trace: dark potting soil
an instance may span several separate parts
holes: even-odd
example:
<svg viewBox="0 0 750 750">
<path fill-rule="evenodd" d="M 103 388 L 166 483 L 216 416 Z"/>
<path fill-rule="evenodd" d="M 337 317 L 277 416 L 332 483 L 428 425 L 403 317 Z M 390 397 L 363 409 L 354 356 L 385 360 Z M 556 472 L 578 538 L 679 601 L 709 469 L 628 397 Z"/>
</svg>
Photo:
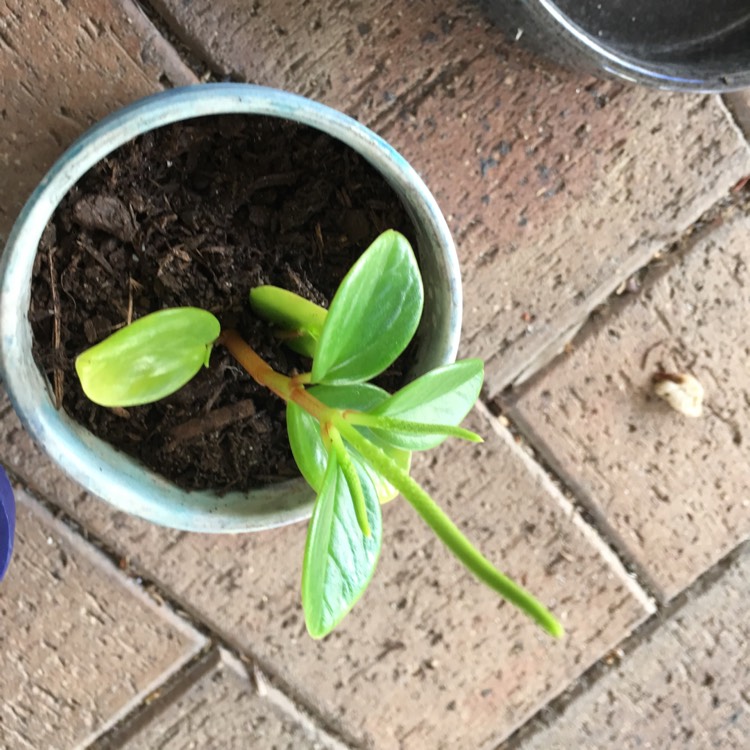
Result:
<svg viewBox="0 0 750 750">
<path fill-rule="evenodd" d="M 45 231 L 36 260 L 29 317 L 35 338 L 34 357 L 53 385 L 58 402 L 72 418 L 102 438 L 187 489 L 241 490 L 299 475 L 285 437 L 285 403 L 253 381 L 220 346 L 213 349 L 211 364 L 176 394 L 155 404 L 125 409 L 107 409 L 93 404 L 84 396 L 74 369 L 75 356 L 130 321 L 165 307 L 198 306 L 215 313 L 224 327 L 235 327 L 276 370 L 288 374 L 310 370 L 308 361 L 278 344 L 266 324 L 252 315 L 247 302 L 249 289 L 265 283 L 284 287 L 326 307 L 349 267 L 376 236 L 389 227 L 399 229 L 414 243 L 413 228 L 395 193 L 372 167 L 349 148 L 316 130 L 274 118 L 217 115 L 155 130 L 120 148 L 87 173 L 61 203 Z M 392 391 L 401 384 L 409 357 L 408 349 L 380 384 Z"/>
</svg>

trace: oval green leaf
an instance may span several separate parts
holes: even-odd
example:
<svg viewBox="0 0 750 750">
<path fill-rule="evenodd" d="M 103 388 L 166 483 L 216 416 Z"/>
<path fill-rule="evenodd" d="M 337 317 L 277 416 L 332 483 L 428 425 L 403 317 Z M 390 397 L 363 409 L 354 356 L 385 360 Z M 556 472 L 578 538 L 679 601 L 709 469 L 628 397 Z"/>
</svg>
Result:
<svg viewBox="0 0 750 750">
<path fill-rule="evenodd" d="M 373 575 L 381 548 L 382 522 L 379 502 L 368 475 L 353 457 L 364 495 L 370 535 L 366 537 L 361 530 L 355 514 L 353 502 L 346 479 L 336 458 L 336 453 L 331 451 L 320 492 L 316 500 L 307 535 L 302 574 L 302 602 L 307 630 L 313 638 L 322 638 L 332 631 L 351 609 L 367 587 Z"/>
<path fill-rule="evenodd" d="M 124 407 L 151 403 L 174 393 L 194 376 L 203 364 L 207 366 L 213 342 L 219 337 L 221 331 L 219 321 L 211 313 L 197 308 L 186 307 L 166 309 L 144 316 L 78 356 L 75 365 L 84 393 L 95 403 L 109 407 L 117 406 Z"/>
<path fill-rule="evenodd" d="M 285 332 L 290 333 L 290 337 L 282 336 L 285 345 L 297 352 L 311 358 L 314 356 L 327 314 L 327 310 L 287 290 L 269 285 L 253 288 L 249 295 L 251 309 L 259 316 L 272 323 Z"/>
<path fill-rule="evenodd" d="M 424 293 L 417 262 L 408 240 L 395 230 L 388 230 L 379 236 L 357 261 L 344 278 L 331 303 L 313 361 L 312 382 L 330 384 L 364 382 L 381 373 L 401 354 L 415 333 L 422 313 Z"/>
<path fill-rule="evenodd" d="M 290 401 L 287 405 L 286 417 L 288 438 L 294 459 L 302 475 L 309 485 L 317 492 L 321 490 L 328 461 L 328 453 L 323 442 L 320 423 L 295 403 Z"/>
<path fill-rule="evenodd" d="M 287 428 L 291 449 L 296 462 L 303 476 L 313 489 L 318 493 L 321 489 L 328 460 L 328 454 L 321 435 L 320 425 L 317 420 L 293 402 L 288 402 L 287 407 Z M 353 384 L 338 386 L 318 386 L 308 389 L 310 393 L 328 406 L 343 409 L 353 409 L 364 412 L 368 411 L 389 397 L 387 392 L 371 384 Z M 368 465 L 364 464 L 365 469 L 369 474 L 381 503 L 385 503 L 395 497 L 397 492 L 387 481 Z M 403 470 L 408 472 L 410 465 L 410 453 L 390 446 L 384 446 L 384 450 Z M 367 437 L 371 436 L 369 429 L 357 427 L 359 431 Z"/>
<path fill-rule="evenodd" d="M 390 417 L 408 422 L 424 424 L 457 426 L 464 419 L 478 399 L 483 381 L 484 369 L 482 360 L 474 358 L 462 360 L 433 370 L 407 385 L 389 398 L 370 410 L 370 414 Z M 396 430 L 385 431 L 373 428 L 373 433 L 388 444 L 408 450 L 423 450 L 434 448 L 446 439 L 446 435 L 436 434 L 412 434 L 400 433 Z"/>
</svg>

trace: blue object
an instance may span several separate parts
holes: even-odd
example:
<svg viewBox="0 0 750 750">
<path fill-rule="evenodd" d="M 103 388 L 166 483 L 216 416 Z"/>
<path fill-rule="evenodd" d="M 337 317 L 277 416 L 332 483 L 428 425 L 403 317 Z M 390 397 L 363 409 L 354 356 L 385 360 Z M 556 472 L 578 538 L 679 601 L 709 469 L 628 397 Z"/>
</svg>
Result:
<svg viewBox="0 0 750 750">
<path fill-rule="evenodd" d="M 12 554 L 15 528 L 15 501 L 11 485 L 4 470 L 0 466 L 0 580 L 2 580 L 8 568 Z"/>
</svg>

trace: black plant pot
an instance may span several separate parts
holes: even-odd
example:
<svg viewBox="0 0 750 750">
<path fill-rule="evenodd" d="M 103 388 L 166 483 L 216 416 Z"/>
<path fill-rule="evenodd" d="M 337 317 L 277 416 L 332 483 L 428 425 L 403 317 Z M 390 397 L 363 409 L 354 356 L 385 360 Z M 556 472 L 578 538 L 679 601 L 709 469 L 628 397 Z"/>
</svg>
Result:
<svg viewBox="0 0 750 750">
<path fill-rule="evenodd" d="M 734 90 L 750 86 L 750 0 L 479 0 L 489 14 L 511 37 L 523 42 L 532 49 L 572 69 L 609 74 L 663 89 L 713 92 Z"/>
</svg>

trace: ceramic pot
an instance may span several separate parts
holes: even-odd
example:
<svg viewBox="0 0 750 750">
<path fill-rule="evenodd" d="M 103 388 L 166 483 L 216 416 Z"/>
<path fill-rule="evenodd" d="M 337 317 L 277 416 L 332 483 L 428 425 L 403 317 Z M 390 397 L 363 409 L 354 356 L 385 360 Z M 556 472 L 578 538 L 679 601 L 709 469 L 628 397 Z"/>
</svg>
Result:
<svg viewBox="0 0 750 750">
<path fill-rule="evenodd" d="M 81 485 L 117 509 L 171 528 L 204 532 L 243 532 L 261 530 L 309 518 L 315 494 L 301 478 L 247 492 L 219 495 L 205 491 L 185 491 L 93 435 L 54 406 L 49 384 L 32 358 L 32 335 L 28 318 L 32 270 L 42 232 L 63 197 L 89 169 L 114 150 L 143 133 L 176 122 L 202 116 L 225 114 L 267 115 L 294 121 L 316 128 L 341 141 L 365 158 L 387 181 L 403 203 L 415 227 L 417 253 L 425 288 L 425 304 L 413 377 L 455 359 L 460 333 L 462 300 L 459 269 L 450 231 L 432 195 L 412 167 L 384 140 L 348 116 L 308 99 L 265 87 L 232 83 L 195 86 L 166 91 L 136 102 L 102 120 L 80 138 L 58 160 L 28 200 L 12 230 L 0 263 L 0 368 L 5 387 L 24 426 L 46 453 Z"/>
<path fill-rule="evenodd" d="M 746 0 L 682 0 L 678 2 L 671 0 L 481 0 L 483 5 L 508 35 L 536 51 L 574 70 L 609 74 L 662 89 L 710 92 L 728 91 L 750 86 L 750 6 Z"/>
</svg>

